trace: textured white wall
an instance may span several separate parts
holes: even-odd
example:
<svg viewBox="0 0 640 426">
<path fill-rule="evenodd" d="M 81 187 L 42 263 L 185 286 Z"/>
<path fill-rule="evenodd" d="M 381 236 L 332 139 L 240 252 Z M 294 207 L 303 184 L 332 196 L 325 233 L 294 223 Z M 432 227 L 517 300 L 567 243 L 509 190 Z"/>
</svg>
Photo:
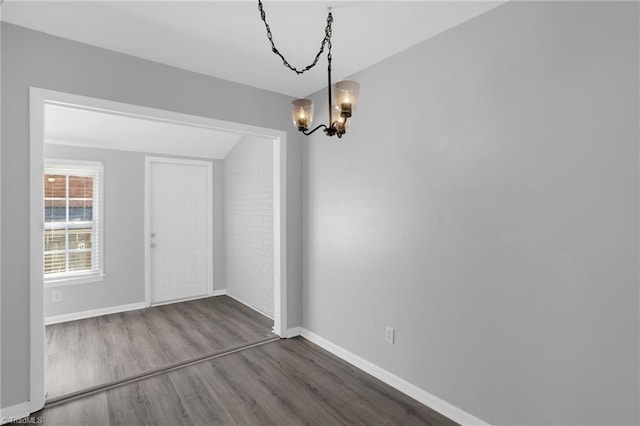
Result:
<svg viewBox="0 0 640 426">
<path fill-rule="evenodd" d="M 512 1 L 353 76 L 361 85 L 361 103 L 348 133 L 341 141 L 331 141 L 319 132 L 305 142 L 304 327 L 492 424 L 637 424 L 639 405 L 638 206 L 639 43 L 637 2 L 526 2 Z M 396 327 L 396 345 L 384 341 L 385 325 Z M 316 112 L 326 111 L 325 92 L 315 94 Z"/>
<path fill-rule="evenodd" d="M 273 318 L 274 306 L 274 245 L 273 234 L 274 230 L 273 189 L 273 144 L 271 140 L 244 137 L 224 159 L 224 203 L 225 261 L 226 287 L 229 294 Z"/>
</svg>

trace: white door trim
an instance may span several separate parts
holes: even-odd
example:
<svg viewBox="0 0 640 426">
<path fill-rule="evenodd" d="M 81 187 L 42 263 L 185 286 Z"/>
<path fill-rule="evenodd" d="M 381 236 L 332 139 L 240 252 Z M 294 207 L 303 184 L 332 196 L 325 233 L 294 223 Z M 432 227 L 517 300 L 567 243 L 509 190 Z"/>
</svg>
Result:
<svg viewBox="0 0 640 426">
<path fill-rule="evenodd" d="M 273 332 L 282 337 L 287 329 L 286 218 L 287 195 L 286 190 L 287 162 L 287 140 L 285 131 L 260 127 L 146 107 L 32 87 L 30 91 L 30 220 L 30 358 L 30 411 L 34 412 L 44 407 L 45 397 L 44 373 L 45 369 L 45 343 L 43 301 L 43 248 L 41 236 L 43 227 L 42 215 L 43 203 L 41 194 L 43 190 L 42 175 L 44 171 L 44 112 L 45 104 L 55 104 L 69 107 L 88 109 L 154 120 L 235 132 L 272 139 L 274 144 L 274 324 Z"/>
<path fill-rule="evenodd" d="M 214 291 L 213 280 L 213 256 L 215 256 L 213 249 L 213 166 L 212 161 L 182 159 L 167 157 L 145 156 L 145 189 L 144 210 L 145 254 L 144 252 L 145 266 L 145 300 L 146 306 L 151 306 L 151 279 L 150 222 L 150 186 L 151 182 L 150 173 L 151 163 L 166 164 L 192 165 L 207 167 L 207 200 L 206 204 L 207 212 L 207 255 L 208 260 L 207 265 L 207 295 L 212 296 Z"/>
</svg>

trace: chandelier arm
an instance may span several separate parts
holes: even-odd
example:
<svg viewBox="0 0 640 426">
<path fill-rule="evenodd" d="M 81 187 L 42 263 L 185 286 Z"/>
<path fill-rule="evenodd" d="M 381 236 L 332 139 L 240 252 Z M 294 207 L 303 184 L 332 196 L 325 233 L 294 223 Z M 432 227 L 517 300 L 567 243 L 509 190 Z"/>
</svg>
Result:
<svg viewBox="0 0 640 426">
<path fill-rule="evenodd" d="M 328 129 L 328 128 L 325 124 L 321 124 L 319 125 L 310 131 L 302 131 L 303 134 L 308 136 L 317 131 L 318 129 L 323 128 Z"/>
<path fill-rule="evenodd" d="M 327 17 L 327 24 L 325 28 L 325 36 L 321 43 L 320 49 L 316 55 L 312 63 L 301 69 L 299 69 L 291 65 L 279 51 L 276 47 L 270 27 L 266 20 L 266 14 L 261 0 L 258 0 L 258 7 L 261 18 L 265 25 L 267 36 L 272 48 L 272 52 L 280 57 L 286 67 L 300 75 L 314 67 L 317 63 L 321 55 L 324 51 L 325 45 L 330 44 L 331 34 L 332 36 L 332 29 L 331 27 L 333 20 L 332 14 L 330 10 Z"/>
</svg>

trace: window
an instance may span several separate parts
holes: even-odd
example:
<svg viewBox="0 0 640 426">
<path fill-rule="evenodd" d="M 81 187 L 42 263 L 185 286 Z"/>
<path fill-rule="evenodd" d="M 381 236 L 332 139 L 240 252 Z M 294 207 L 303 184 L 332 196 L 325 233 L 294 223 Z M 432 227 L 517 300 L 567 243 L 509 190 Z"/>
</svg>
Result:
<svg viewBox="0 0 640 426">
<path fill-rule="evenodd" d="M 44 177 L 44 283 L 58 283 L 85 282 L 99 280 L 103 278 L 102 243 L 102 183 L 103 167 L 101 163 L 89 162 L 46 162 Z"/>
</svg>

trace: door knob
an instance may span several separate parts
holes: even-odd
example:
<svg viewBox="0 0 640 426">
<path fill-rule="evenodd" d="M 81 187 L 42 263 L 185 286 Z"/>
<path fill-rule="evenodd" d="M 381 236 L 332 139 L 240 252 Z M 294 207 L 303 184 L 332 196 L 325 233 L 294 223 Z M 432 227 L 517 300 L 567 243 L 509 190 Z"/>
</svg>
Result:
<svg viewBox="0 0 640 426">
<path fill-rule="evenodd" d="M 156 233 L 152 233 L 150 234 L 151 238 L 154 238 L 156 235 Z"/>
<path fill-rule="evenodd" d="M 150 246 L 151 248 L 155 248 L 156 246 L 156 244 L 155 243 L 151 243 Z"/>
</svg>

